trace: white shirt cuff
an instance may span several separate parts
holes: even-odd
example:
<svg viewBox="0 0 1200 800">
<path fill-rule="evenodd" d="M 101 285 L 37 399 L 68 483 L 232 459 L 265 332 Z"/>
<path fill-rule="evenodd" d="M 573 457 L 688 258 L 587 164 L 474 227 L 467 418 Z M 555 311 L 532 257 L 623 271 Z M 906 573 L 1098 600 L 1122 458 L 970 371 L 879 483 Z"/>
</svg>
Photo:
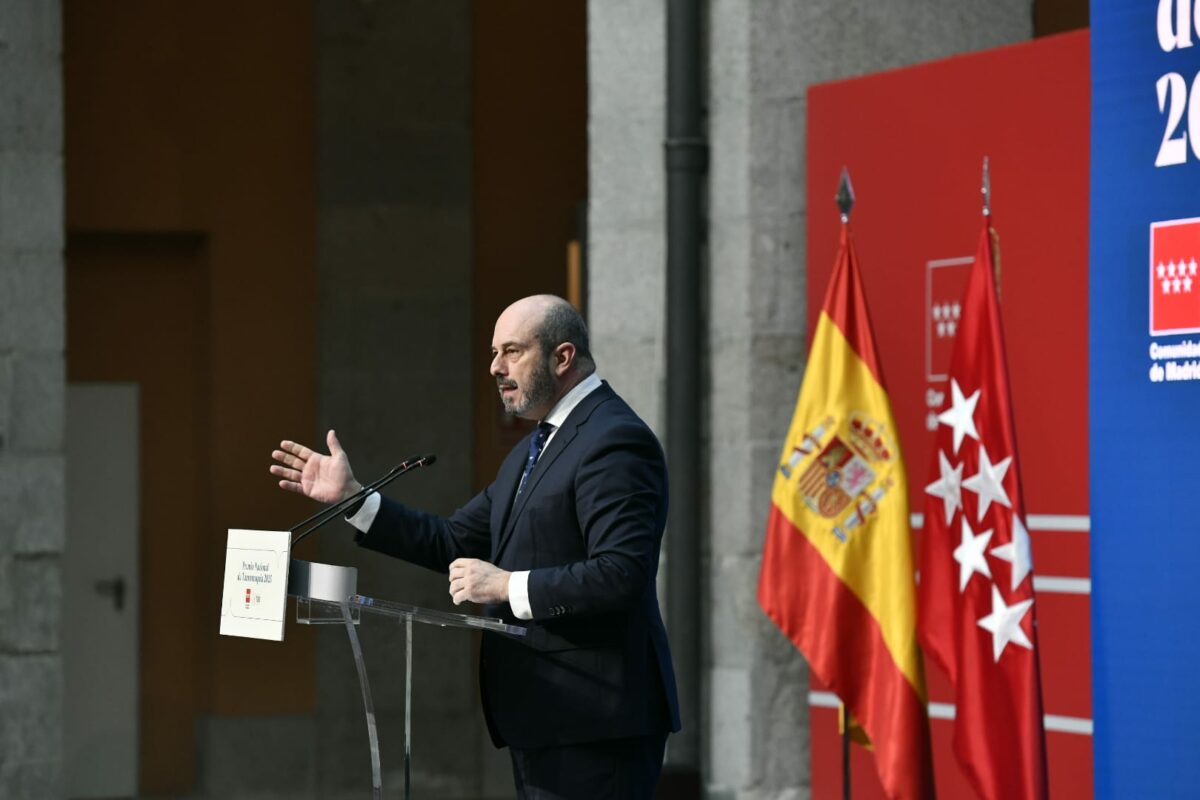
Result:
<svg viewBox="0 0 1200 800">
<path fill-rule="evenodd" d="M 528 584 L 529 570 L 511 572 L 508 583 L 509 603 L 516 618 L 530 621 L 533 617 L 528 594 Z"/>
<path fill-rule="evenodd" d="M 368 532 L 376 516 L 381 505 L 381 495 L 377 492 L 371 492 L 366 499 L 358 511 L 354 516 L 347 518 L 349 523 L 361 532 L 365 533 Z"/>
</svg>

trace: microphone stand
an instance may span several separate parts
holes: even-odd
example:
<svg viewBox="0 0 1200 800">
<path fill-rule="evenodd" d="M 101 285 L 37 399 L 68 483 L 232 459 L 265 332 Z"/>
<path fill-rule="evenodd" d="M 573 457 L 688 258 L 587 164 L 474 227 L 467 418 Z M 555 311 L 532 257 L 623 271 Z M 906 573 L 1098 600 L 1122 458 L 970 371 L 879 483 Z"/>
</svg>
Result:
<svg viewBox="0 0 1200 800">
<path fill-rule="evenodd" d="M 353 495 L 323 509 L 288 530 L 295 535 L 291 543 L 292 547 L 318 529 L 352 506 L 358 501 L 404 474 L 416 468 L 432 465 L 437 458 L 433 455 L 426 455 L 407 459 L 394 467 L 382 477 L 365 486 Z M 304 533 L 294 534 L 312 523 Z"/>
<path fill-rule="evenodd" d="M 347 598 L 356 593 L 357 569 L 312 563 L 292 558 L 288 576 L 288 593 L 296 596 L 298 605 L 302 600 L 316 599 L 326 602 L 336 602 L 341 612 L 341 620 L 347 631 L 358 674 L 366 716 L 371 757 L 373 798 L 379 800 L 383 798 L 382 775 L 373 701 L 361 648 L 355 628 L 356 619 L 351 616 Z M 324 508 L 289 530 L 293 535 L 291 547 L 354 505 L 358 501 L 400 476 L 414 469 L 433 464 L 436 456 L 426 455 L 407 459 L 351 496 Z M 406 703 L 405 798 L 409 797 L 409 775 L 411 754 L 409 740 L 411 703 Z M 411 691 L 411 615 L 407 620 L 407 657 L 406 694 Z"/>
</svg>

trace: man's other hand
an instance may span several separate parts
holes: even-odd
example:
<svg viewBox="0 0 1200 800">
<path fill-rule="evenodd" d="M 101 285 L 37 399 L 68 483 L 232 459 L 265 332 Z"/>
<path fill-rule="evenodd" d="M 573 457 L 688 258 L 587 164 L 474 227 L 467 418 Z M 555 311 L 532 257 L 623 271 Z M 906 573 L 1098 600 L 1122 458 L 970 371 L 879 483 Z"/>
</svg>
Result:
<svg viewBox="0 0 1200 800">
<path fill-rule="evenodd" d="M 449 591 L 454 603 L 458 605 L 465 601 L 484 604 L 504 602 L 508 601 L 508 586 L 510 573 L 482 560 L 469 558 L 459 558 L 452 562 L 449 569 Z"/>
<path fill-rule="evenodd" d="M 280 478 L 279 485 L 283 489 L 299 493 L 323 503 L 336 503 L 359 491 L 362 487 L 354 478 L 346 453 L 341 447 L 334 430 L 330 430 L 327 435 L 327 443 L 331 454 L 327 455 L 316 452 L 305 446 L 286 440 L 280 443 L 280 449 L 272 451 L 272 457 L 279 463 L 271 465 L 270 473 Z"/>
</svg>

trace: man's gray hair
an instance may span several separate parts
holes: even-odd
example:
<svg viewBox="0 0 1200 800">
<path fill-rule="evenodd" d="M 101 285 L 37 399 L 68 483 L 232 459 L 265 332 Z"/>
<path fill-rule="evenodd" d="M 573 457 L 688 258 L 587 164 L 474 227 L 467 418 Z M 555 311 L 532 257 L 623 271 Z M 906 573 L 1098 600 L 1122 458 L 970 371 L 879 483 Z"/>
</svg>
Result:
<svg viewBox="0 0 1200 800">
<path fill-rule="evenodd" d="M 549 354 L 562 343 L 571 343 L 575 349 L 575 359 L 586 373 L 593 372 L 595 365 L 590 349 L 587 327 L 582 317 L 572 305 L 561 299 L 548 307 L 537 329 L 535 336 L 544 354 Z"/>
</svg>

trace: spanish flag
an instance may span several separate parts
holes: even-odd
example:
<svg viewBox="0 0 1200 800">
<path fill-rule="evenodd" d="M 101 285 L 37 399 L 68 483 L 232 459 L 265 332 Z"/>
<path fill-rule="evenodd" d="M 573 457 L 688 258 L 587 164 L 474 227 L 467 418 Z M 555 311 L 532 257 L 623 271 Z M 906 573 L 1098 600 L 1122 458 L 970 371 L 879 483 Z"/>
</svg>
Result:
<svg viewBox="0 0 1200 800">
<path fill-rule="evenodd" d="M 935 795 L 930 750 L 926 687 L 915 627 L 915 585 L 904 462 L 880 366 L 848 223 L 843 221 L 838 257 L 817 324 L 795 412 L 775 476 L 758 595 L 760 606 L 803 653 L 817 679 L 836 693 L 872 741 L 877 767 L 885 791 L 891 798 L 929 798 Z"/>
</svg>

